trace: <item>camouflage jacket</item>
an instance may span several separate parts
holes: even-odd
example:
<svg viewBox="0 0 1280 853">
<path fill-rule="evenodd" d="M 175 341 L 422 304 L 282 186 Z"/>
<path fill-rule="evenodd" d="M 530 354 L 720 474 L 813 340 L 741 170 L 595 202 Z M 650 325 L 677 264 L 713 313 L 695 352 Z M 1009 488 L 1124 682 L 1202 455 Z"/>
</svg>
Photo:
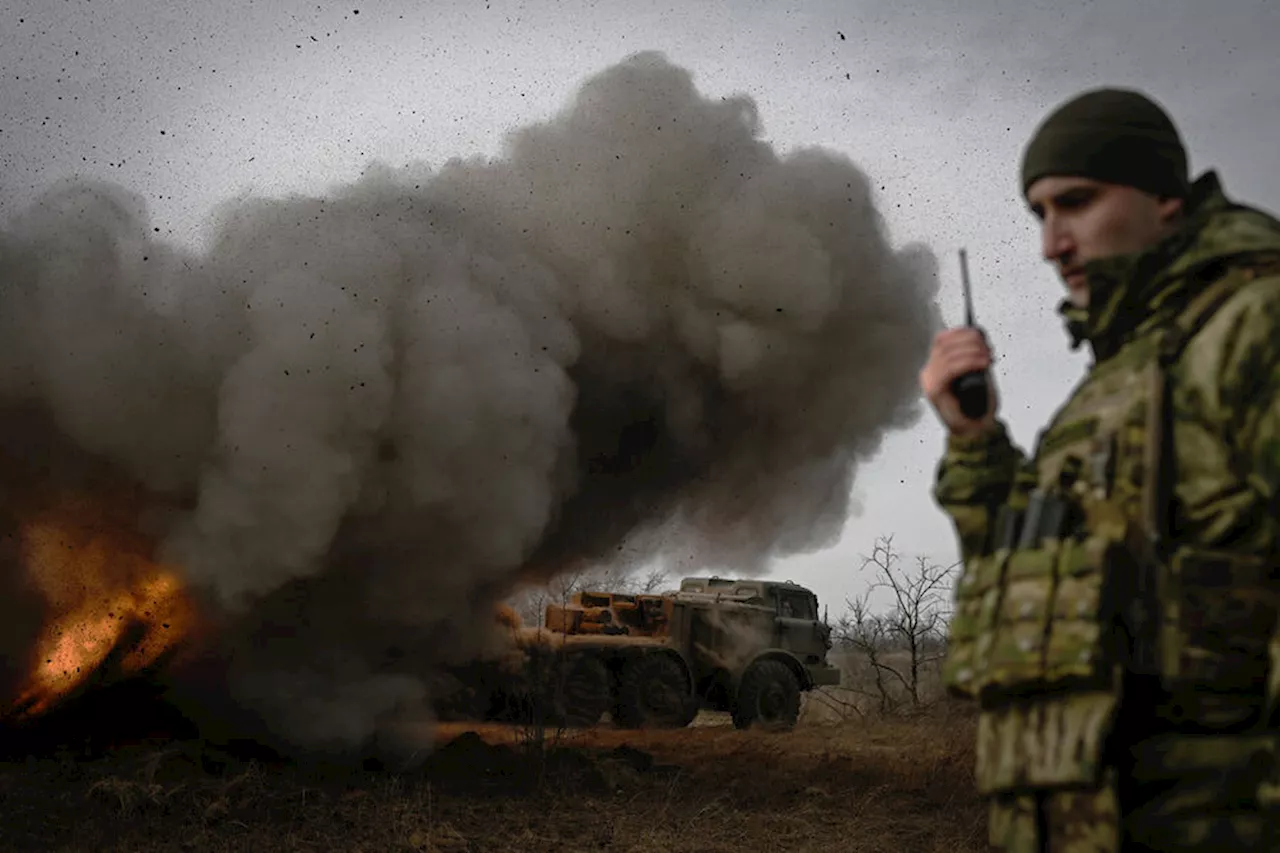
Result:
<svg viewBox="0 0 1280 853">
<path fill-rule="evenodd" d="M 1256 280 L 1234 296 L 1186 349 L 1174 369 L 1176 467 L 1178 474 L 1174 491 L 1179 535 L 1203 545 L 1280 549 L 1280 360 L 1280 271 Z M 1096 357 L 1091 372 L 1105 364 L 1125 342 L 1167 323 L 1205 283 L 1204 272 L 1214 273 L 1225 263 L 1251 254 L 1280 254 L 1280 222 L 1270 215 L 1232 202 L 1223 192 L 1216 174 L 1209 171 L 1194 184 L 1187 226 L 1147 252 L 1088 264 L 1091 306 L 1083 311 L 1064 301 L 1059 307 L 1075 348 L 1087 342 Z M 1013 444 L 1003 423 L 992 432 L 974 439 L 950 438 L 937 471 L 934 497 L 956 526 L 963 560 L 985 550 L 992 533 L 995 512 L 1003 503 L 1023 504 L 1034 477 L 1035 462 Z"/>
<path fill-rule="evenodd" d="M 1259 682 L 1277 675 L 1268 665 L 1268 643 L 1275 655 L 1280 582 L 1271 578 L 1280 550 L 1280 221 L 1226 197 L 1213 171 L 1196 181 L 1184 227 L 1147 251 L 1088 264 L 1090 307 L 1059 306 L 1075 346 L 1088 344 L 1095 358 L 1085 376 L 1041 434 L 1031 457 L 1014 445 L 1004 425 L 973 439 L 950 438 L 936 477 L 935 498 L 954 523 L 966 569 L 959 583 L 951 649 L 962 632 L 990 642 L 982 653 L 988 681 L 1017 686 L 1022 694 L 996 700 L 976 688 L 983 705 L 979 737 L 979 787 L 988 792 L 1097 779 L 1103 759 L 1100 744 L 1117 712 L 1119 677 L 1134 661 L 1112 668 L 1113 681 L 1095 676 L 1115 661 L 1095 648 L 1126 645 L 1132 635 L 1100 640 L 1108 618 L 1098 614 L 1070 625 L 1077 611 L 1104 610 L 1109 599 L 1120 609 L 1142 596 L 1126 582 L 1127 565 L 1088 589 L 1091 529 L 1133 523 L 1141 535 L 1119 534 L 1127 543 L 1146 536 L 1138 494 L 1118 496 L 1119 512 L 1076 518 L 1077 529 L 1053 535 L 1048 552 L 1001 546 L 1003 512 L 1027 510 L 1047 484 L 1064 475 L 1062 446 L 1078 449 L 1098 410 L 1123 409 L 1126 396 L 1147 386 L 1127 374 L 1152 366 L 1169 330 L 1197 312 L 1202 320 L 1159 375 L 1169 419 L 1165 461 L 1157 464 L 1141 452 L 1151 422 L 1127 412 L 1109 422 L 1109 440 L 1121 444 L 1118 455 L 1101 460 L 1112 468 L 1109 483 L 1144 482 L 1153 469 L 1172 472 L 1159 505 L 1172 554 L 1184 546 L 1197 550 L 1193 560 L 1166 572 L 1154 583 L 1163 594 L 1182 577 L 1191 578 L 1181 604 L 1153 606 L 1159 675 L 1187 676 L 1187 692 L 1144 700 L 1153 714 L 1183 715 L 1196 725 L 1227 730 L 1263 705 Z M 1029 670 L 1059 686 L 1080 675 L 1075 692 L 1037 688 Z M 978 653 L 968 649 L 952 663 L 951 687 Z M 1218 686 L 1226 681 L 1236 697 L 1214 704 Z M 972 586 L 999 588 L 984 599 Z M 1209 310 L 1202 307 L 1214 294 L 1224 294 Z M 1049 742 L 1066 732 L 1076 741 Z M 1200 635 L 1186 643 L 1176 631 Z"/>
</svg>

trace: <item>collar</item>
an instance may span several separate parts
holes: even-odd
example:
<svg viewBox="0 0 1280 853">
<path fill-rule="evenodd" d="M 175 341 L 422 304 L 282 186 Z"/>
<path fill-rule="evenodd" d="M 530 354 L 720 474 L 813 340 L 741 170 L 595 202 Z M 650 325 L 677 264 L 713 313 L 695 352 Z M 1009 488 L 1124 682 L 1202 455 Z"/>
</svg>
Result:
<svg viewBox="0 0 1280 853">
<path fill-rule="evenodd" d="M 1064 320 L 1074 350 L 1088 341 L 1097 360 L 1107 359 L 1133 336 L 1165 321 L 1188 301 L 1200 287 L 1200 275 L 1205 267 L 1221 259 L 1227 247 L 1217 240 L 1203 238 L 1220 216 L 1237 210 L 1256 215 L 1254 211 L 1235 205 L 1226 198 L 1216 172 L 1208 171 L 1194 182 L 1188 200 L 1186 218 L 1179 228 L 1154 245 L 1139 252 L 1109 257 L 1087 263 L 1083 269 L 1090 292 L 1089 307 L 1081 309 L 1064 299 L 1056 308 Z"/>
</svg>

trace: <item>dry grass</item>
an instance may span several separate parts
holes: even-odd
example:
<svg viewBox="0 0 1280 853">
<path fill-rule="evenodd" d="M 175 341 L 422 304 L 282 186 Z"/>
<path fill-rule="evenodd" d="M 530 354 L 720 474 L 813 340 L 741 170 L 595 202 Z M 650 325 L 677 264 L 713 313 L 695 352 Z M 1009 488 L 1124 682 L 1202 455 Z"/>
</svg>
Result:
<svg viewBox="0 0 1280 853">
<path fill-rule="evenodd" d="M 517 730 L 496 726 L 445 726 L 437 731 L 437 749 L 425 767 L 412 773 L 310 769 L 233 757 L 189 739 L 135 744 L 86 760 L 65 754 L 9 762 L 0 768 L 0 849 L 8 851 L 412 851 L 442 853 L 481 851 L 614 851 L 618 853 L 784 851 L 946 851 L 950 853 L 983 850 L 984 812 L 971 787 L 972 721 L 964 717 L 803 725 L 790 733 L 737 732 L 721 718 L 706 716 L 688 730 L 644 732 L 601 729 L 572 733 L 561 743 L 530 754 Z"/>
<path fill-rule="evenodd" d="M 941 678 L 940 661 L 931 658 L 921 663 L 915 675 L 916 695 L 914 700 L 907 686 L 912 678 L 909 654 L 900 651 L 884 652 L 878 658 L 880 669 L 878 681 L 875 667 L 864 653 L 848 649 L 838 649 L 829 655 L 829 660 L 844 672 L 842 686 L 822 688 L 806 695 L 801 718 L 807 722 L 826 724 L 850 718 L 866 718 L 884 715 L 910 715 L 921 711 L 934 714 L 947 703 Z"/>
</svg>

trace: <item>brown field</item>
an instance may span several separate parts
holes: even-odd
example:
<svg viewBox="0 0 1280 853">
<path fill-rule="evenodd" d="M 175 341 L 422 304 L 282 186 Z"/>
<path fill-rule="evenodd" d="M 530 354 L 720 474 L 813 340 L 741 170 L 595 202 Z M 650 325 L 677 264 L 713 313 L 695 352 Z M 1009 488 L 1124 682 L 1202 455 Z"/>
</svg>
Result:
<svg viewBox="0 0 1280 853">
<path fill-rule="evenodd" d="M 240 756 L 182 739 L 141 741 L 84 756 L 65 748 L 47 756 L 11 759 L 0 768 L 0 850 L 81 851 L 481 851 L 739 852 L 747 851 L 975 851 L 984 849 L 985 815 L 971 784 L 973 723 L 966 714 L 952 712 L 915 720 L 856 718 L 824 724 L 811 715 L 791 733 L 738 732 L 720 715 L 702 714 L 692 728 L 676 731 L 621 731 L 606 727 L 587 731 L 539 733 L 512 727 L 445 724 L 436 731 L 436 749 L 423 767 L 412 772 L 307 768 Z"/>
</svg>

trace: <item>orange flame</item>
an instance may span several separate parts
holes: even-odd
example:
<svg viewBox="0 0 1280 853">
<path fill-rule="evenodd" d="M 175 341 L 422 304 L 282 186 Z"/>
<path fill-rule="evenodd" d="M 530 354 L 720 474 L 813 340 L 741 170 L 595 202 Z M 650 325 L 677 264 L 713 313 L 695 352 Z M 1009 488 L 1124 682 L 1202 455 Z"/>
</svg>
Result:
<svg viewBox="0 0 1280 853">
<path fill-rule="evenodd" d="M 83 497 L 20 515 L 19 530 L 22 560 L 33 585 L 45 597 L 47 614 L 33 654 L 31 669 L 11 708 L 19 718 L 39 716 L 92 680 L 112 681 L 138 674 L 175 649 L 195 626 L 196 612 L 177 571 L 152 561 L 154 543 L 133 528 L 107 496 Z"/>
</svg>

